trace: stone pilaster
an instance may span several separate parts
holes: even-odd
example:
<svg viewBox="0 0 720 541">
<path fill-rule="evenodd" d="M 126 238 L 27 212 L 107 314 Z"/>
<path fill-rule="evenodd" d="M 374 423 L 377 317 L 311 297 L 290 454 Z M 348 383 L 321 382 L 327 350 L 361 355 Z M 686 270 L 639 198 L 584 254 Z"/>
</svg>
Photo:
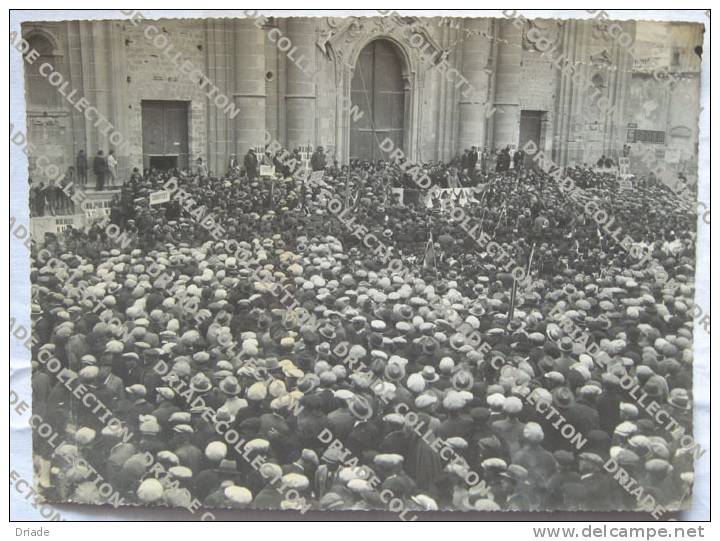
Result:
<svg viewBox="0 0 720 541">
<path fill-rule="evenodd" d="M 520 111 L 519 98 L 519 89 L 521 73 L 522 41 L 522 29 L 517 27 L 511 20 L 504 20 L 499 22 L 497 49 L 496 77 L 494 113 L 493 147 L 503 148 L 507 145 L 517 145 L 519 141 Z"/>
<path fill-rule="evenodd" d="M 63 73 L 80 95 L 84 96 L 93 107 L 114 126 L 112 131 L 105 122 L 99 124 L 96 115 L 89 119 L 82 115 L 73 113 L 74 119 L 80 125 L 74 128 L 75 133 L 84 133 L 84 147 L 90 163 L 99 149 L 106 153 L 113 148 L 116 152 L 120 179 L 128 177 L 132 166 L 137 165 L 131 158 L 131 142 L 127 122 L 127 91 L 125 78 L 126 66 L 122 29 L 117 21 L 80 21 L 76 23 L 68 23 L 68 37 L 72 42 L 68 50 L 69 59 L 67 73 Z M 123 135 L 119 148 L 107 138 L 115 131 Z"/>
<path fill-rule="evenodd" d="M 228 82 L 231 72 L 233 54 L 232 45 L 233 22 L 228 19 L 207 19 L 205 23 L 206 43 L 206 75 L 219 87 L 221 92 L 232 97 L 232 87 Z M 220 173 L 224 172 L 228 162 L 230 153 L 235 152 L 235 140 L 230 119 L 222 110 L 214 106 L 208 101 L 206 106 L 207 116 L 207 161 L 209 170 Z M 242 112 L 237 116 L 242 116 Z"/>
<path fill-rule="evenodd" d="M 287 147 L 292 148 L 296 146 L 309 144 L 316 145 L 317 141 L 316 126 L 316 59 L 315 44 L 316 40 L 315 29 L 316 23 L 312 18 L 287 18 L 286 35 L 292 45 L 285 55 L 292 55 L 292 59 L 288 56 L 286 63 L 287 73 L 287 81 L 285 98 L 286 116 Z"/>
<path fill-rule="evenodd" d="M 488 117 L 491 118 L 492 109 L 491 104 L 486 103 L 488 79 L 487 66 L 492 43 L 481 34 L 490 34 L 490 19 L 463 19 L 464 27 L 461 31 L 465 31 L 462 48 L 462 73 L 469 83 L 459 88 L 458 96 L 459 122 L 458 140 L 455 146 L 456 152 L 462 153 L 464 149 L 478 146 L 481 150 L 484 145 Z"/>
<path fill-rule="evenodd" d="M 248 19 L 237 19 L 233 21 L 235 38 L 233 55 L 235 64 L 234 75 L 234 89 L 235 105 L 241 111 L 232 121 L 235 139 L 235 152 L 240 160 L 249 148 L 263 144 L 265 136 L 266 105 L 265 60 L 265 35 L 266 29 L 260 28 L 256 25 L 256 20 Z"/>
</svg>

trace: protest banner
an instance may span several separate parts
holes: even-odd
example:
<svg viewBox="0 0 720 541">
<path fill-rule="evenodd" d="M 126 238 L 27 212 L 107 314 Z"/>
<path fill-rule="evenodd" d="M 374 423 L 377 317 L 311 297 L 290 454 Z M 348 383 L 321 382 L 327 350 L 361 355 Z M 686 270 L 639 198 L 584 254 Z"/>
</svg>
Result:
<svg viewBox="0 0 720 541">
<path fill-rule="evenodd" d="M 151 192 L 149 199 L 149 205 L 156 205 L 164 203 L 169 202 L 170 198 L 170 192 L 165 190 L 159 190 L 161 191 Z"/>
<path fill-rule="evenodd" d="M 260 168 L 260 176 L 263 177 L 273 177 L 275 174 L 275 166 L 261 165 Z"/>
</svg>

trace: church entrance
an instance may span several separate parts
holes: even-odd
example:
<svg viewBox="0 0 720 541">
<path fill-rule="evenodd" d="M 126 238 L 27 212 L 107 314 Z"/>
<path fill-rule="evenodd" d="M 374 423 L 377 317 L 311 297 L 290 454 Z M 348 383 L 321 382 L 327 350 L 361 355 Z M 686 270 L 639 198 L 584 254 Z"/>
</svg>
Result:
<svg viewBox="0 0 720 541">
<path fill-rule="evenodd" d="M 544 129 L 545 121 L 547 115 L 547 111 L 529 110 L 521 110 L 519 141 L 518 149 L 524 148 L 526 144 L 531 142 L 539 149 L 545 149 L 544 141 L 545 137 Z M 531 157 L 525 156 L 525 166 L 528 167 Z"/>
<path fill-rule="evenodd" d="M 370 160 L 374 161 L 388 157 L 379 144 L 387 137 L 394 142 L 393 148 L 403 148 L 405 98 L 402 71 L 403 62 L 394 44 L 387 40 L 379 39 L 368 44 L 360 53 L 354 71 L 351 89 L 351 104 L 357 108 L 350 118 L 350 159 Z"/>
<path fill-rule="evenodd" d="M 176 167 L 185 168 L 189 165 L 188 144 L 188 110 L 189 102 L 179 101 L 143 100 L 141 104 L 142 116 L 142 130 L 143 164 L 144 168 L 153 167 L 164 169 Z"/>
</svg>

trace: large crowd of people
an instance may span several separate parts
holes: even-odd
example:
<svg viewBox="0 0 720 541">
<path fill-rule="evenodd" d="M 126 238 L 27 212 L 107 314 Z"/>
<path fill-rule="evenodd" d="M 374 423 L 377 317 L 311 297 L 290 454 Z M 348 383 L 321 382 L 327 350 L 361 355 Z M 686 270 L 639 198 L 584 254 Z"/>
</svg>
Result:
<svg viewBox="0 0 720 541">
<path fill-rule="evenodd" d="M 34 446 L 37 489 L 48 500 L 99 504 L 113 501 L 98 478 L 112 486 L 123 502 L 191 508 L 195 501 L 208 508 L 347 510 L 652 510 L 654 504 L 672 510 L 688 506 L 693 480 L 692 413 L 695 218 L 663 184 L 619 192 L 617 177 L 587 168 L 567 169 L 575 185 L 615 222 L 609 229 L 566 196 L 555 178 L 535 167 L 483 168 L 475 149 L 456 164 L 424 164 L 421 168 L 436 184 L 474 188 L 462 214 L 502 248 L 506 261 L 474 239 L 448 206 L 419 197 L 394 198 L 391 187 L 418 188 L 402 163 L 379 162 L 329 167 L 320 186 L 301 180 L 247 176 L 240 166 L 223 175 L 198 175 L 196 171 L 136 172 L 113 203 L 108 222 L 39 239 L 32 248 L 33 410 L 59 437 L 53 441 L 36 432 Z M 177 193 L 166 203 L 150 206 L 150 194 L 166 188 L 171 178 Z M 617 241 L 626 234 L 643 248 L 636 254 Z M 530 278 L 518 288 L 512 267 L 523 268 Z M 347 213 L 332 212 L 329 198 L 340 201 Z M 101 402 L 111 414 L 99 416 Z"/>
<path fill-rule="evenodd" d="M 29 180 L 29 208 L 31 217 L 60 216 L 71 215 L 81 211 L 74 197 L 76 190 L 84 190 L 89 188 L 99 192 L 109 188 L 115 188 L 119 179 L 118 172 L 118 161 L 112 149 L 106 157 L 103 150 L 98 151 L 92 162 L 92 170 L 95 177 L 95 186 L 88 185 L 88 162 L 84 150 L 80 150 L 75 158 L 75 165 L 68 166 L 63 174 L 45 180 L 33 181 L 32 176 Z"/>
</svg>

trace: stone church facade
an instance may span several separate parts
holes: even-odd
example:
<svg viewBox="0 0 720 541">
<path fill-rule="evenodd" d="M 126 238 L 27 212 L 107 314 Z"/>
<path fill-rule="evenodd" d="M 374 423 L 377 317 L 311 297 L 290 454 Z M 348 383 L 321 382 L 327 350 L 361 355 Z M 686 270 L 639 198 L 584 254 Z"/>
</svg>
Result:
<svg viewBox="0 0 720 541">
<path fill-rule="evenodd" d="M 232 153 L 240 159 L 250 149 L 274 140 L 288 148 L 318 144 L 342 164 L 353 158 L 379 159 L 389 146 L 401 149 L 412 161 L 447 160 L 471 146 L 494 148 L 534 144 L 560 165 L 576 162 L 594 163 L 603 154 L 616 160 L 623 155 L 625 145 L 639 142 L 654 145 L 659 159 L 668 156 L 678 169 L 687 168 L 697 157 L 697 122 L 699 97 L 701 24 L 619 22 L 613 27 L 598 19 L 528 21 L 508 13 L 505 19 L 380 16 L 341 18 L 266 18 L 250 12 L 243 18 L 145 20 L 139 12 L 126 11 L 116 20 L 25 23 L 22 36 L 40 58 L 26 68 L 28 139 L 33 147 L 30 163 L 41 154 L 64 169 L 81 148 L 91 157 L 99 150 L 116 149 L 122 178 L 134 167 L 190 164 L 201 156 L 211 171 L 225 171 Z M 59 90 L 59 80 L 82 96 L 123 135 L 123 145 L 113 146 L 80 107 Z M 62 75 L 51 80 L 39 67 L 45 62 Z M 651 46 L 660 31 L 666 47 Z"/>
</svg>

